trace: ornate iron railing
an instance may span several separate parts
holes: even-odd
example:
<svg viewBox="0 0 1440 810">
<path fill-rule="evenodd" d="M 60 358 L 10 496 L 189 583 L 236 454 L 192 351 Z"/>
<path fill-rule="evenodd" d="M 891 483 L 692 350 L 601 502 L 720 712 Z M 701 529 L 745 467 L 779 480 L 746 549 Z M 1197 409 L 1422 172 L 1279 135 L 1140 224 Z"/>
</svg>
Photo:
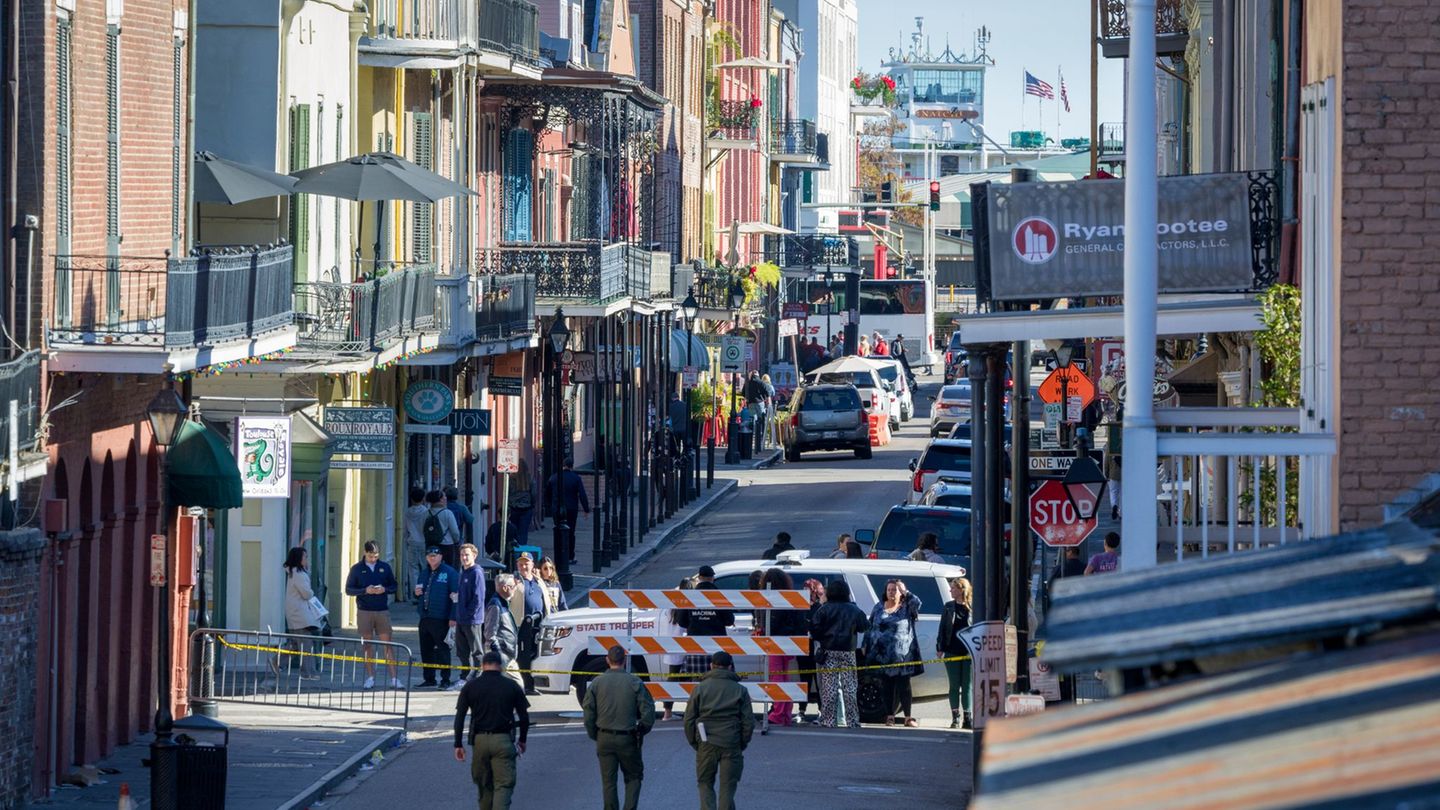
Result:
<svg viewBox="0 0 1440 810">
<path fill-rule="evenodd" d="M 587 241 L 552 243 L 503 243 L 497 248 L 480 249 L 476 264 L 488 273 L 524 273 L 534 277 L 536 298 L 584 300 L 598 302 L 616 298 L 629 292 L 627 244 L 602 245 L 599 241 Z"/>
<path fill-rule="evenodd" d="M 353 282 L 314 281 L 294 284 L 296 319 L 299 328 L 297 348 L 328 353 L 353 354 L 381 350 L 398 337 L 430 329 L 435 326 L 437 290 L 435 265 L 431 264 L 391 265 L 394 269 L 379 278 Z"/>
<path fill-rule="evenodd" d="M 691 282 L 691 289 L 696 301 L 702 309 L 717 310 L 731 310 L 730 291 L 736 276 L 727 269 L 712 267 L 695 268 Z"/>
<path fill-rule="evenodd" d="M 718 129 L 725 138 L 733 140 L 754 140 L 758 134 L 758 124 L 761 118 L 761 109 L 754 106 L 750 100 L 719 100 L 710 107 L 707 125 L 713 131 Z"/>
<path fill-rule="evenodd" d="M 18 401 L 17 422 L 17 432 L 20 452 L 26 450 L 34 444 L 38 423 L 38 408 L 41 380 L 39 351 L 29 351 L 10 361 L 0 365 L 0 422 L 9 422 L 9 401 Z M 0 465 L 10 457 L 10 431 L 7 423 L 4 430 L 0 430 Z"/>
<path fill-rule="evenodd" d="M 859 246 L 852 237 L 816 234 L 793 234 L 793 235 L 766 236 L 764 256 L 766 260 L 782 267 L 859 267 Z"/>
<path fill-rule="evenodd" d="M 504 340 L 529 334 L 535 327 L 536 278 L 524 273 L 501 273 L 483 275 L 476 278 L 478 288 L 475 311 L 476 337 L 480 340 Z"/>
<path fill-rule="evenodd" d="M 1188 30 L 1182 0 L 1156 0 L 1156 53 L 1161 56 L 1183 53 L 1188 42 Z M 1127 56 L 1130 27 L 1126 0 L 1101 0 L 1101 42 L 1104 55 L 1110 58 Z"/>
<path fill-rule="evenodd" d="M 773 155 L 818 156 L 818 133 L 814 122 L 806 120 L 780 120 L 772 123 L 770 135 L 770 150 Z"/>
<path fill-rule="evenodd" d="M 1098 151 L 1100 155 L 1115 154 L 1123 154 L 1125 145 L 1125 126 L 1123 122 L 1109 122 L 1100 124 L 1100 137 L 1098 145 Z"/>
<path fill-rule="evenodd" d="M 162 345 L 171 348 L 211 345 L 224 341 L 248 339 L 292 324 L 295 313 L 289 292 L 293 270 L 293 247 L 282 246 L 267 248 L 228 248 L 179 259 L 66 255 L 55 257 L 54 287 L 50 302 L 48 338 L 51 345 L 90 344 Z"/>
<path fill-rule="evenodd" d="M 524 0 L 373 0 L 371 7 L 371 39 L 431 41 L 453 43 L 463 48 L 498 51 L 532 64 L 539 64 L 539 32 L 536 6 Z"/>
</svg>

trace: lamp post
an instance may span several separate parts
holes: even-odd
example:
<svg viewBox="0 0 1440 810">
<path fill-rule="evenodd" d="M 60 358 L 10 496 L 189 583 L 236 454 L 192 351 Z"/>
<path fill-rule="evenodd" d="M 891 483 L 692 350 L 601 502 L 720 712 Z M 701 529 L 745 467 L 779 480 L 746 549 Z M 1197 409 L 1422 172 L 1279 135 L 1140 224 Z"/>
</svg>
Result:
<svg viewBox="0 0 1440 810">
<path fill-rule="evenodd" d="M 172 735 L 174 722 L 171 705 L 171 670 L 172 634 L 170 571 L 170 526 L 173 518 L 168 485 L 169 464 L 168 449 L 177 437 L 188 410 L 168 382 L 167 386 L 156 394 L 147 407 L 146 413 L 156 443 L 163 453 L 160 482 L 162 489 L 162 533 L 164 537 L 165 581 L 160 584 L 159 648 L 157 652 L 157 707 L 154 723 L 155 737 L 150 746 L 151 804 L 155 807 L 177 807 L 178 772 Z"/>
<path fill-rule="evenodd" d="M 573 533 L 565 520 L 567 516 L 562 499 L 563 488 L 564 452 L 561 410 L 564 403 L 561 394 L 562 371 L 561 357 L 569 338 L 569 331 L 565 324 L 565 317 L 561 308 L 557 307 L 552 325 L 548 333 L 552 351 L 551 420 L 550 433 L 546 440 L 552 448 L 554 487 L 552 498 L 554 513 L 553 546 L 555 553 L 556 572 L 564 589 L 573 587 L 573 575 L 570 569 L 569 559 L 576 549 L 565 545 L 567 535 L 574 542 Z"/>
<path fill-rule="evenodd" d="M 686 374 L 693 368 L 693 352 L 694 328 L 699 312 L 699 305 L 694 296 L 692 287 L 687 291 L 687 295 L 681 305 L 681 312 L 687 326 L 686 360 Z M 694 472 L 695 488 L 698 497 L 700 486 L 700 470 L 697 444 L 694 440 L 693 407 L 693 397 L 694 383 L 686 391 L 685 401 L 687 418 L 685 425 L 685 448 L 695 448 Z M 687 465 L 685 487 L 689 488 L 689 470 Z"/>
<path fill-rule="evenodd" d="M 741 437 L 740 420 L 738 410 L 738 390 L 741 377 L 741 373 L 734 373 L 732 377 L 731 413 L 728 422 L 726 464 L 736 464 L 740 459 L 740 451 L 739 444 Z M 729 294 L 733 315 L 732 335 L 738 336 L 740 309 L 745 299 L 745 292 L 737 275 L 732 281 Z"/>
<path fill-rule="evenodd" d="M 1107 484 L 1107 480 L 1101 469 L 1089 455 L 1088 441 L 1081 437 L 1076 451 L 1077 455 L 1062 481 L 1067 499 L 1075 510 L 1080 520 L 1089 521 L 1096 517 Z"/>
<path fill-rule="evenodd" d="M 212 636 L 202 635 L 197 640 L 191 652 L 202 664 L 198 667 L 191 667 L 192 685 L 189 700 L 191 714 L 214 718 L 218 716 L 218 704 L 210 697 L 213 693 L 213 668 L 208 665 L 213 657 Z M 201 518 L 201 532 L 196 545 L 198 561 L 197 570 L 197 604 L 195 625 L 198 630 L 210 627 L 206 581 L 208 561 L 206 545 L 209 529 L 208 513 L 204 510 L 192 509 L 191 516 Z"/>
</svg>

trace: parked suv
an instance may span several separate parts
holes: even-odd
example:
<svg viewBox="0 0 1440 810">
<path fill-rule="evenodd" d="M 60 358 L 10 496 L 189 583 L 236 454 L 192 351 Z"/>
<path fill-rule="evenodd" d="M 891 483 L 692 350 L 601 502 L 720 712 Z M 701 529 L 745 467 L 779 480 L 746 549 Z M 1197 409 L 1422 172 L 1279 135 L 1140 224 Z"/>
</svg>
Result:
<svg viewBox="0 0 1440 810">
<path fill-rule="evenodd" d="M 788 461 L 798 461 L 803 452 L 817 450 L 853 450 L 857 458 L 870 458 L 872 453 L 869 436 L 869 420 L 859 392 L 854 385 L 822 384 L 800 387 L 790 403 L 790 428 L 784 432 L 785 454 Z"/>
<path fill-rule="evenodd" d="M 908 503 L 918 503 L 929 486 L 940 480 L 947 480 L 956 483 L 971 483 L 971 441 L 965 440 L 938 439 L 931 442 L 918 459 L 912 459 L 909 466 L 912 473 L 911 491 L 908 499 Z"/>
<path fill-rule="evenodd" d="M 918 505 L 896 505 L 889 510 L 877 530 L 857 529 L 854 536 L 871 558 L 888 559 L 906 559 L 916 548 L 920 535 L 929 532 L 935 533 L 939 541 L 940 553 L 946 563 L 969 569 L 972 514 L 971 509 Z"/>
</svg>

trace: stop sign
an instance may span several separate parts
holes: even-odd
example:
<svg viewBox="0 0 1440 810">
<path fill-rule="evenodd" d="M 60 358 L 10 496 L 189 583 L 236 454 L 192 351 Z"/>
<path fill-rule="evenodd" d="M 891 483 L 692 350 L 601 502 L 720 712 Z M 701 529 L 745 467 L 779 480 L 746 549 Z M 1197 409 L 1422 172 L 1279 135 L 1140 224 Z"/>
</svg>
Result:
<svg viewBox="0 0 1440 810">
<path fill-rule="evenodd" d="M 1083 520 L 1066 494 L 1065 488 L 1060 480 L 1046 480 L 1029 498 L 1029 513 L 1031 529 L 1048 545 L 1054 547 L 1078 546 L 1097 526 L 1097 519 Z"/>
</svg>

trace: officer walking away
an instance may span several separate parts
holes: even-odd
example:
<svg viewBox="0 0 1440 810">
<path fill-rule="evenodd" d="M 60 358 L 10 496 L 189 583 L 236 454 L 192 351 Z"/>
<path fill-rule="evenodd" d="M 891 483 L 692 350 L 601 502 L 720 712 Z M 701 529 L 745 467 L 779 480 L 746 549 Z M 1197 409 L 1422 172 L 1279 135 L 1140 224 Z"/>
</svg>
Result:
<svg viewBox="0 0 1440 810">
<path fill-rule="evenodd" d="M 488 652 L 482 657 L 482 673 L 465 684 L 458 697 L 454 725 L 455 759 L 464 763 L 465 753 L 463 742 L 464 723 L 467 712 L 471 715 L 470 741 L 473 752 L 471 767 L 472 778 L 477 786 L 480 810 L 509 810 L 516 782 L 516 758 L 525 752 L 529 724 L 528 701 L 520 686 L 502 675 L 503 660 L 498 652 Z M 513 739 L 518 728 L 518 740 Z"/>
<path fill-rule="evenodd" d="M 422 662 L 426 665 L 420 687 L 436 687 L 435 670 L 440 669 L 439 689 L 450 688 L 451 649 L 446 640 L 450 630 L 456 626 L 456 596 L 458 592 L 459 576 L 458 571 L 441 561 L 441 547 L 433 546 L 427 549 L 427 566 L 420 574 L 413 592 L 417 598 L 419 617 L 418 627 Z"/>
<path fill-rule="evenodd" d="M 751 739 L 755 722 L 748 692 L 733 669 L 733 658 L 729 653 L 721 651 L 711 655 L 711 670 L 692 691 L 684 718 L 685 738 L 696 751 L 696 774 L 701 810 L 734 810 L 736 793 L 743 770 L 743 751 Z M 715 784 L 719 779 L 718 802 Z"/>
<path fill-rule="evenodd" d="M 619 806 L 616 781 L 617 766 L 623 773 L 625 784 L 625 810 L 636 810 L 643 778 L 642 741 L 655 724 L 654 703 L 641 680 L 625 670 L 626 651 L 616 644 L 608 649 L 606 658 L 608 669 L 590 682 L 583 702 L 584 720 L 587 733 L 596 744 L 602 782 L 604 810 L 616 810 Z"/>
</svg>

